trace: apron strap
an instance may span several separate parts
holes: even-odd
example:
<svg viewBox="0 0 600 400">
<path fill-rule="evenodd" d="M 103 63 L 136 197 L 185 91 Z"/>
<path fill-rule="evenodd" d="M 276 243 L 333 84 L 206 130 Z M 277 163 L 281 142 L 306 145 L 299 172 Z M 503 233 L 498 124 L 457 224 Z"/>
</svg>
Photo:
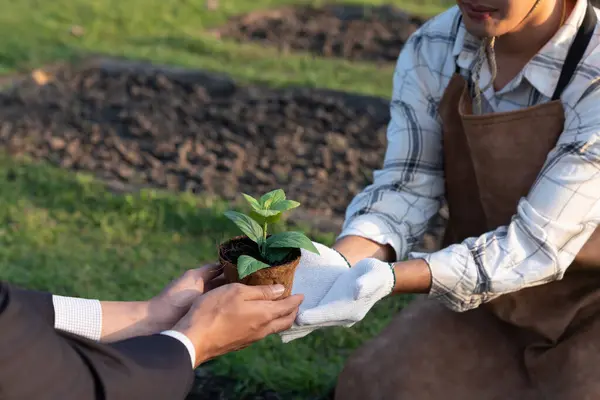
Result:
<svg viewBox="0 0 600 400">
<path fill-rule="evenodd" d="M 595 10 L 589 1 L 588 2 L 585 17 L 570 48 L 564 63 L 552 100 L 558 100 L 574 75 L 575 71 L 585 52 L 593 35 L 597 21 L 597 16 Z"/>
<path fill-rule="evenodd" d="M 459 13 L 459 18 L 458 18 L 455 30 L 455 39 L 458 34 L 459 29 L 462 22 L 462 13 Z M 459 57 L 455 58 L 455 74 L 460 74 L 460 68 L 458 64 L 458 58 Z"/>
<path fill-rule="evenodd" d="M 458 32 L 460 28 L 460 26 L 462 22 L 462 13 L 459 13 L 459 17 L 458 17 L 455 29 L 455 39 L 458 35 Z M 468 93 L 473 93 L 473 83 L 471 79 L 470 78 L 470 72 L 469 74 L 469 78 L 465 80 L 467 81 L 466 82 Z M 455 64 L 455 69 L 454 74 L 457 75 L 461 75 L 461 68 L 458 64 L 458 57 L 454 58 Z"/>
</svg>

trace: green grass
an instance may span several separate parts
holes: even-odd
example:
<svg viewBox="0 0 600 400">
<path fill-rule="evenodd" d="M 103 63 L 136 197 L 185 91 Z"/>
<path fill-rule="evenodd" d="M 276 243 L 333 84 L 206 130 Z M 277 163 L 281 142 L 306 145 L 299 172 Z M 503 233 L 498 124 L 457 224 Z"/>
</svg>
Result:
<svg viewBox="0 0 600 400">
<path fill-rule="evenodd" d="M 61 294 L 119 300 L 145 299 L 155 294 L 169 281 L 187 269 L 215 259 L 217 242 L 238 233 L 235 227 L 221 215 L 228 205 L 218 200 L 148 191 L 133 195 L 114 196 L 88 176 L 71 174 L 47 166 L 20 162 L 0 157 L 0 276 L 14 283 Z M 220 41 L 205 34 L 207 28 L 219 26 L 231 16 L 254 10 L 291 4 L 293 0 L 222 0 L 218 11 L 206 11 L 203 0 L 0 0 L 0 75 L 58 61 L 75 59 L 90 54 L 103 54 L 224 72 L 243 82 L 260 82 L 275 86 L 291 84 L 335 89 L 389 97 L 391 90 L 392 68 L 335 59 L 321 59 L 305 54 L 283 55 L 272 49 Z M 286 345 L 280 344 L 277 337 L 268 339 L 239 352 L 219 358 L 211 367 L 216 372 L 236 377 L 241 392 L 260 385 L 282 392 L 299 392 L 304 399 L 311 394 L 324 393 L 332 386 L 344 360 L 353 349 L 381 330 L 405 299 L 395 298 L 379 303 L 366 319 L 351 329 L 327 329 Z M 372 4 L 391 3 L 421 15 L 433 15 L 454 4 L 454 0 L 371 0 Z M 306 231 L 315 240 L 331 245 L 334 234 L 317 234 Z M 83 26 L 84 35 L 76 38 L 69 33 L 72 25 Z"/>
<path fill-rule="evenodd" d="M 33 67 L 57 60 L 70 59 L 92 53 L 99 53 L 141 59 L 147 59 L 163 63 L 226 72 L 244 82 L 264 82 L 274 85 L 294 84 L 315 87 L 325 87 L 389 97 L 392 66 L 379 67 L 365 63 L 353 63 L 343 60 L 322 60 L 309 55 L 283 55 L 272 49 L 267 49 L 254 45 L 240 45 L 215 39 L 205 33 L 207 28 L 219 26 L 229 17 L 254 10 L 296 3 L 291 0 L 220 0 L 221 6 L 216 12 L 207 10 L 203 0 L 60 0 L 54 1 L 32 0 L 0 0 L 0 73 Z M 393 0 L 388 2 L 420 14 L 433 15 L 453 4 L 454 0 Z M 71 36 L 70 29 L 74 24 L 83 27 L 85 34 L 80 37 Z M 372 4 L 387 3 L 382 0 L 371 0 Z M 323 0 L 307 0 L 318 5 Z"/>
<path fill-rule="evenodd" d="M 163 192 L 146 191 L 133 195 L 113 196 L 98 182 L 86 175 L 74 174 L 41 164 L 17 161 L 2 157 L 0 165 L 0 275 L 13 283 L 58 294 L 116 300 L 147 299 L 160 291 L 164 285 L 187 269 L 215 259 L 217 242 L 237 233 L 237 229 L 222 214 L 228 207 L 227 203 L 186 195 L 175 195 Z M 314 334 L 286 345 L 281 344 L 278 337 L 269 338 L 242 351 L 219 358 L 212 367 L 216 373 L 237 377 L 241 391 L 252 390 L 259 384 L 283 392 L 296 391 L 304 394 L 323 393 L 331 386 L 349 352 L 381 329 L 403 300 L 397 297 L 381 303 L 366 319 L 352 329 L 332 329 Z M 331 243 L 334 235 L 305 232 L 323 243 Z"/>
</svg>

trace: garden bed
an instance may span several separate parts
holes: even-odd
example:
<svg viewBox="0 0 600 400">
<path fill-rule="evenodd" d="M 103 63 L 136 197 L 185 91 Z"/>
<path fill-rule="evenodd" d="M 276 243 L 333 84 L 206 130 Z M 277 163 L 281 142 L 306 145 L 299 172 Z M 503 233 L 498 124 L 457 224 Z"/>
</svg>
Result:
<svg viewBox="0 0 600 400">
<path fill-rule="evenodd" d="M 213 31 L 218 37 L 243 42 L 253 42 L 276 47 L 285 52 L 294 51 L 306 51 L 322 57 L 343 58 L 354 61 L 365 61 L 385 63 L 392 63 L 396 61 L 401 50 L 410 35 L 423 24 L 424 18 L 412 16 L 393 6 L 332 5 L 319 8 L 311 6 L 290 7 L 266 11 L 259 11 L 233 18 L 225 25 Z"/>
<path fill-rule="evenodd" d="M 262 193 L 277 187 L 285 187 L 288 195 L 302 203 L 303 207 L 325 215 L 341 215 L 351 198 L 369 182 L 373 168 L 381 167 L 385 146 L 385 130 L 388 119 L 387 100 L 349 95 L 321 90 L 299 89 L 271 89 L 266 87 L 237 85 L 229 79 L 200 73 L 186 76 L 124 68 L 105 68 L 96 65 L 78 69 L 61 68 L 42 86 L 30 78 L 0 95 L 0 143 L 13 155 L 26 154 L 70 169 L 90 171 L 108 180 L 132 185 L 161 187 L 179 191 L 215 194 L 232 201 L 239 192 Z"/>
<path fill-rule="evenodd" d="M 102 58 L 83 61 L 74 66 L 55 66 L 14 82 L 11 88 L 0 93 L 0 146 L 10 154 L 45 160 L 64 168 L 90 172 L 102 178 L 117 190 L 155 187 L 217 196 L 234 201 L 240 192 L 258 194 L 283 186 L 290 197 L 302 203 L 303 213 L 292 214 L 297 220 L 310 223 L 323 230 L 336 231 L 340 229 L 346 207 L 355 195 L 372 181 L 372 171 L 381 167 L 386 147 L 386 128 L 389 116 L 387 99 L 321 89 L 293 88 L 275 89 L 262 86 L 240 85 L 226 76 L 194 70 L 178 69 L 137 62 Z M 424 243 L 425 249 L 434 249 L 439 241 L 442 220 L 438 217 Z"/>
</svg>

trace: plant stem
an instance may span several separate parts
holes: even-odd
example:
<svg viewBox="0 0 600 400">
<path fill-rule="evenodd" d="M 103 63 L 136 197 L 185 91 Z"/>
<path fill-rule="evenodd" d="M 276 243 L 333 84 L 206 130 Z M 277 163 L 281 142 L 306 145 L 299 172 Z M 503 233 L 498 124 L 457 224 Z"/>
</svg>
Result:
<svg viewBox="0 0 600 400">
<path fill-rule="evenodd" d="M 267 246 L 266 245 L 267 235 L 267 231 L 268 223 L 265 221 L 263 225 L 263 246 L 262 253 L 263 257 L 266 257 L 266 250 Z"/>
</svg>

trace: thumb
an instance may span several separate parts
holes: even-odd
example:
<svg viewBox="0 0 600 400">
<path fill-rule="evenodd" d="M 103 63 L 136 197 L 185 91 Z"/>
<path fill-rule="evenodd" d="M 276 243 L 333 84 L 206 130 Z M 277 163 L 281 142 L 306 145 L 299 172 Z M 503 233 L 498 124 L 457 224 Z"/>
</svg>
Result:
<svg viewBox="0 0 600 400">
<path fill-rule="evenodd" d="M 245 300 L 275 300 L 281 297 L 285 290 L 284 286 L 279 284 L 274 285 L 270 285 L 250 286 L 243 285 L 242 294 L 242 298 Z"/>
</svg>

